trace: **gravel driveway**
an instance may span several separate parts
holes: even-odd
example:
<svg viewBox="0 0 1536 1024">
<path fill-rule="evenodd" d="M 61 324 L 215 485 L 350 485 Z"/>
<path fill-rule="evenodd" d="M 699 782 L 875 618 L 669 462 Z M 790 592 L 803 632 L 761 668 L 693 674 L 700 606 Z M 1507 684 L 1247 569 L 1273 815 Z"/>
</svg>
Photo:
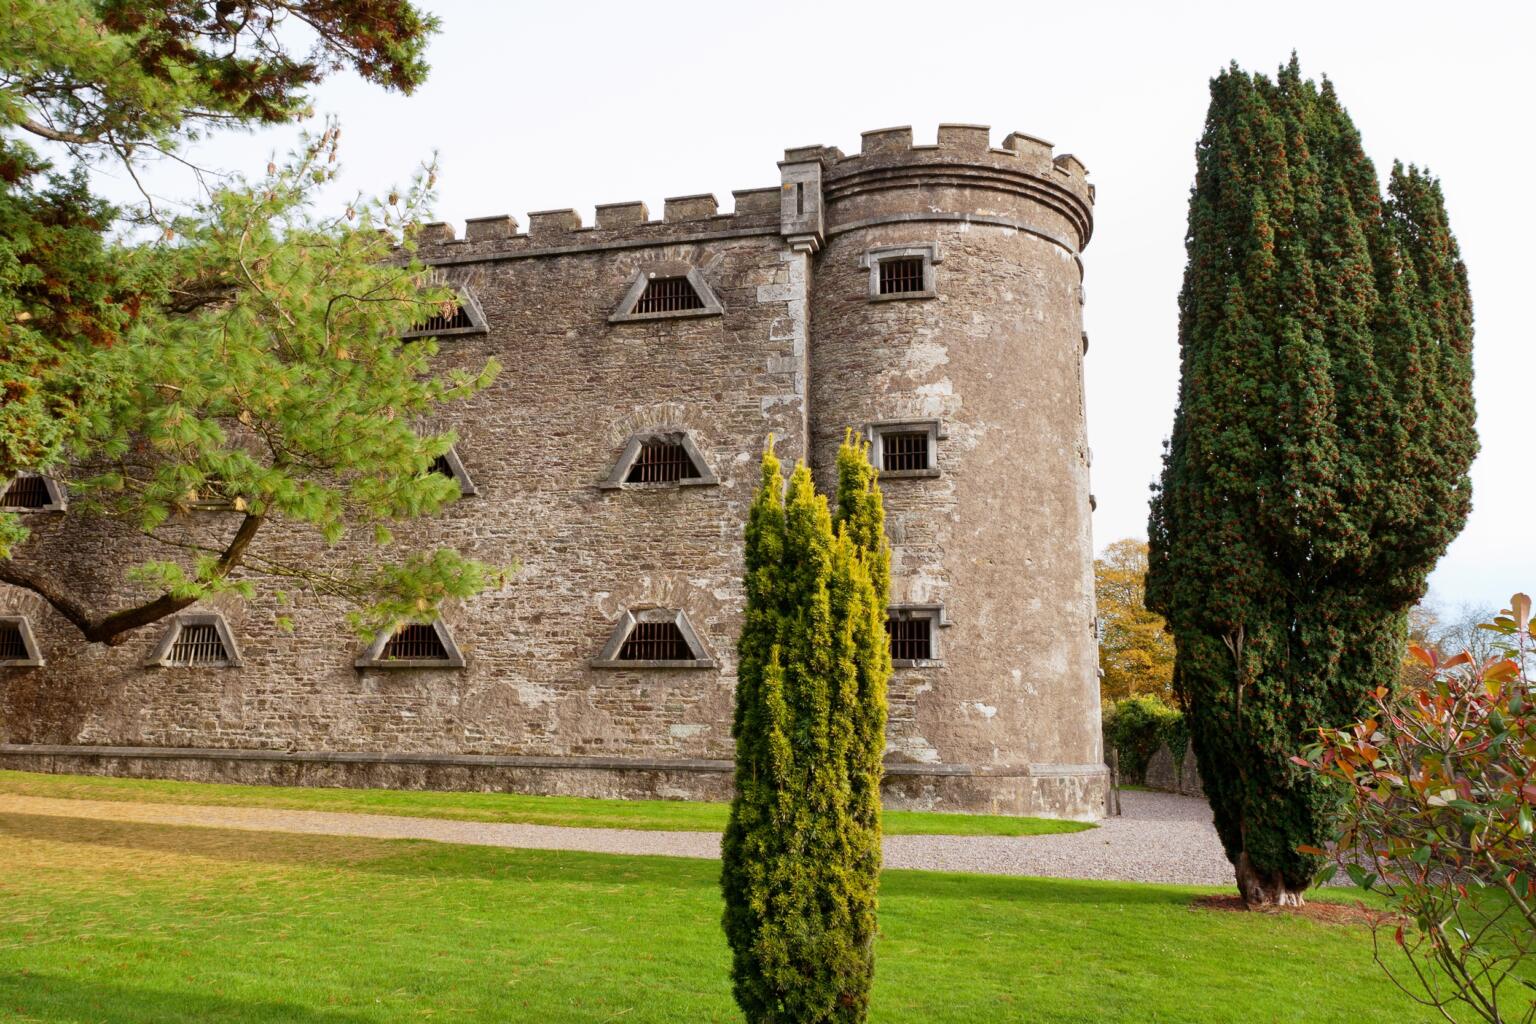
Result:
<svg viewBox="0 0 1536 1024">
<path fill-rule="evenodd" d="M 1098 828 L 1076 833 L 1026 837 L 958 836 L 889 836 L 884 839 L 885 867 L 1048 877 L 1212 885 L 1231 884 L 1231 868 L 1221 851 L 1205 801 L 1164 793 L 1126 792 L 1122 794 L 1123 816 L 1105 819 Z M 706 832 L 670 832 L 470 822 L 380 815 L 257 808 L 215 807 L 62 799 L 0 794 L 0 813 L 117 820 L 144 823 L 396 839 L 416 839 L 491 846 L 709 858 L 719 856 L 719 834 Z"/>
</svg>

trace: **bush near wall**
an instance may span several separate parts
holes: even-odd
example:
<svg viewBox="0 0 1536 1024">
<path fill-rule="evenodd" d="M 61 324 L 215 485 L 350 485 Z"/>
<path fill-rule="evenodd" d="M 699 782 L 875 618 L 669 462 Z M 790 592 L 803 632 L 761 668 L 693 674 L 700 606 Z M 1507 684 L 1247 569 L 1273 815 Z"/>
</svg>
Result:
<svg viewBox="0 0 1536 1024">
<path fill-rule="evenodd" d="M 1118 752 L 1120 777 L 1123 782 L 1137 784 L 1144 783 L 1147 764 L 1160 747 L 1166 743 L 1178 758 L 1187 747 L 1188 735 L 1183 714 L 1158 697 L 1144 694 L 1120 700 L 1105 710 L 1104 731 L 1107 744 Z"/>
</svg>

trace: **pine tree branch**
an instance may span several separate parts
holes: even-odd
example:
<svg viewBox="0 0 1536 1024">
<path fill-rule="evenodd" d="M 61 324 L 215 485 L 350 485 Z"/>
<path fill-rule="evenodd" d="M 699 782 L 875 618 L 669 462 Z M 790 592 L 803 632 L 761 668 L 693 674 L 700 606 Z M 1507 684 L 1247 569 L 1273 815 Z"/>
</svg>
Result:
<svg viewBox="0 0 1536 1024">
<path fill-rule="evenodd" d="M 30 119 L 23 119 L 17 122 L 17 126 L 31 133 L 52 141 L 73 145 L 95 145 L 103 141 L 99 138 L 55 129 Z"/>
<path fill-rule="evenodd" d="M 38 594 L 76 628 L 88 642 L 117 646 L 125 642 L 127 632 L 175 613 L 195 603 L 198 597 L 177 597 L 165 593 L 149 601 L 115 611 L 99 617 L 80 599 L 45 576 L 8 559 L 0 561 L 0 581 Z M 264 516 L 248 514 L 215 563 L 212 572 L 213 578 L 222 578 L 238 566 L 264 520 Z"/>
</svg>

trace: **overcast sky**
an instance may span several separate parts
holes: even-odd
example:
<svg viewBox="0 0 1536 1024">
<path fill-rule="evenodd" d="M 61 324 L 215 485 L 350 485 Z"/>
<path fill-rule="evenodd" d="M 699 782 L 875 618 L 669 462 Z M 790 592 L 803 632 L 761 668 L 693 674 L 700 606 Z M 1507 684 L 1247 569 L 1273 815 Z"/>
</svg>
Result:
<svg viewBox="0 0 1536 1024">
<path fill-rule="evenodd" d="M 713 191 L 728 211 L 731 190 L 776 185 L 776 162 L 785 147 L 823 142 L 855 153 L 864 130 L 910 123 L 919 142 L 931 142 L 940 121 L 991 124 L 995 144 L 1012 129 L 1043 137 L 1084 160 L 1098 189 L 1095 235 L 1087 250 L 1088 399 L 1098 547 L 1125 536 L 1145 536 L 1148 491 L 1171 420 L 1177 385 L 1176 297 L 1183 268 L 1185 208 L 1212 75 L 1229 61 L 1270 74 L 1297 49 L 1305 75 L 1331 77 L 1383 174 L 1395 157 L 1428 166 L 1441 177 L 1471 280 L 1477 319 L 1476 387 L 1483 452 L 1473 470 L 1475 513 L 1432 579 L 1432 598 L 1445 603 L 1502 604 L 1514 590 L 1536 588 L 1530 398 L 1536 367 L 1529 303 L 1536 216 L 1526 194 L 1536 161 L 1530 64 L 1536 44 L 1536 4 L 1515 2 L 1145 3 L 756 3 L 488 3 L 418 0 L 445 23 L 431 50 L 432 78 L 415 96 L 403 99 L 340 77 L 323 87 L 316 109 L 342 118 L 347 186 L 375 193 L 406 179 L 419 160 L 439 152 L 441 219 L 512 213 L 525 227 L 527 211 L 574 206 L 590 225 L 593 204 L 643 199 L 659 217 L 663 197 Z M 195 153 L 204 163 L 256 172 L 292 132 L 209 142 Z M 153 187 L 177 192 L 173 177 L 160 176 Z"/>
</svg>

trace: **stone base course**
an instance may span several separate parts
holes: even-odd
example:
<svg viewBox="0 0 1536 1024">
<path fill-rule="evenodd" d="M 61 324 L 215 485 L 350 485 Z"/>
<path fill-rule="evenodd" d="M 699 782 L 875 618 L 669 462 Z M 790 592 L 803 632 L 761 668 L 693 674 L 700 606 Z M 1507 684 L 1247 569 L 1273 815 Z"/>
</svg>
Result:
<svg viewBox="0 0 1536 1024">
<path fill-rule="evenodd" d="M 262 785 L 488 792 L 640 799 L 728 800 L 732 796 L 732 762 L 723 760 L 664 760 L 322 751 L 238 750 L 0 744 L 0 768 L 35 772 Z M 1069 766 L 1035 765 L 1011 769 L 888 764 L 882 793 L 888 809 L 1012 814 L 1094 821 L 1103 815 L 1108 783 L 1107 768 L 1091 765 Z"/>
</svg>

